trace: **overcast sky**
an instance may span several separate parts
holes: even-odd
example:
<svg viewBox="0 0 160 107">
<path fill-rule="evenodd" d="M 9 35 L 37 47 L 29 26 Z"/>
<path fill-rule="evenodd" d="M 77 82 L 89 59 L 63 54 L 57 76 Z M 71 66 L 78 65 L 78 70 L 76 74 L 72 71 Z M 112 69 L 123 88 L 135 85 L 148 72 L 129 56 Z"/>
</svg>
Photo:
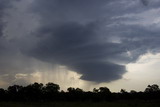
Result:
<svg viewBox="0 0 160 107">
<path fill-rule="evenodd" d="M 160 81 L 159 77 L 160 73 L 160 29 L 160 1 L 158 0 L 0 0 L 0 87 L 5 88 L 9 85 L 15 84 L 26 85 L 35 82 L 43 82 L 41 83 L 53 82 L 60 85 L 61 89 L 65 90 L 69 87 L 79 87 L 85 90 L 91 90 L 95 87 L 105 86 L 109 88 L 113 91 L 118 91 L 122 88 L 129 90 L 133 89 L 138 91 L 142 91 L 146 88 L 148 84 L 156 84 L 160 85 Z"/>
</svg>

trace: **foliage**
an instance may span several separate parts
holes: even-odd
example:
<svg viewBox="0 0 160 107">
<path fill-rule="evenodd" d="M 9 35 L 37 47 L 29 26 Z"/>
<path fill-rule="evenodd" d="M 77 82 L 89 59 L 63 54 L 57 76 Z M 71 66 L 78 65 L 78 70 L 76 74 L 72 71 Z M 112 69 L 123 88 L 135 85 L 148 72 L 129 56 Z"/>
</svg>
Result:
<svg viewBox="0 0 160 107">
<path fill-rule="evenodd" d="M 29 101 L 27 102 L 34 101 L 92 101 L 96 102 L 103 101 L 110 101 L 129 100 L 160 100 L 160 90 L 158 84 L 148 85 L 144 92 L 137 92 L 133 90 L 132 90 L 129 92 L 128 93 L 125 89 L 121 89 L 120 92 L 116 93 L 112 93 L 107 87 L 101 87 L 98 89 L 94 88 L 92 92 L 90 91 L 88 91 L 86 92 L 79 88 L 78 88 L 69 87 L 65 93 L 62 89 L 60 92 L 60 88 L 58 84 L 55 84 L 50 82 L 45 85 L 44 85 L 41 83 L 36 83 L 36 82 L 27 86 L 23 86 L 17 85 L 9 86 L 7 90 L 2 89 L 1 87 L 0 92 L 0 101 Z"/>
</svg>

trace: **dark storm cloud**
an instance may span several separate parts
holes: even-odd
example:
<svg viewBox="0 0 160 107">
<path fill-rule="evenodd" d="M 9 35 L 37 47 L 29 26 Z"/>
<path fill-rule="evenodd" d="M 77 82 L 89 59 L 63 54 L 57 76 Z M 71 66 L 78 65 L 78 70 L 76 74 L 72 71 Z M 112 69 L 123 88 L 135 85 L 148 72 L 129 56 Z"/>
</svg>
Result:
<svg viewBox="0 0 160 107">
<path fill-rule="evenodd" d="M 10 48 L 10 47 L 7 40 L 6 39 L 3 34 L 4 26 L 5 28 L 6 24 L 3 20 L 5 14 L 6 15 L 5 11 L 4 13 L 5 9 L 10 8 L 11 4 L 10 6 L 11 0 L 0 0 L 0 80 L 1 82 L 4 81 L 7 83 L 8 82 L 12 82 L 9 80 L 13 80 L 14 78 L 14 76 L 9 77 L 8 75 L 6 76 L 2 74 L 6 74 L 10 71 L 7 70 L 13 70 L 9 68 L 11 67 L 11 64 L 6 62 L 10 62 L 12 60 L 8 58 L 10 57 L 8 56 L 10 56 L 9 53 L 13 52 L 12 48 Z M 7 61 L 8 59 L 10 60 L 8 61 Z"/>
<path fill-rule="evenodd" d="M 2 36 L 2 32 L 3 26 L 4 23 L 3 23 L 2 19 L 4 12 L 3 12 L 8 3 L 7 4 L 8 0 L 1 0 L 0 3 L 0 38 Z"/>
<path fill-rule="evenodd" d="M 105 27 L 105 23 L 103 20 L 110 17 L 107 13 L 106 5 L 110 3 L 110 1 L 103 0 L 101 1 L 93 0 L 81 0 L 83 1 L 77 0 L 71 0 L 67 1 L 61 0 L 50 0 L 46 1 L 40 0 L 36 1 L 34 7 L 35 11 L 42 15 L 42 23 L 41 21 L 42 27 L 38 31 L 37 37 L 42 40 L 32 49 L 28 53 L 28 54 L 44 61 L 49 61 L 49 62 L 67 66 L 71 70 L 73 70 L 83 75 L 81 79 L 93 81 L 98 82 L 112 81 L 113 80 L 120 79 L 126 71 L 124 66 L 110 62 L 109 59 L 115 56 L 121 56 L 119 55 L 125 52 L 125 48 L 116 43 L 111 43 L 107 42 L 107 39 L 102 39 L 108 36 L 102 27 Z"/>
<path fill-rule="evenodd" d="M 6 38 L 1 36 L 3 36 L 3 28 L 4 28 L 6 24 L 3 20 L 3 18 L 5 14 L 4 10 L 7 8 L 9 8 L 10 4 L 11 1 L 9 0 L 0 0 L 0 57 L 5 54 L 7 53 L 5 53 L 6 51 L 7 49 L 8 51 L 7 46 L 8 45 L 5 39 Z"/>
<path fill-rule="evenodd" d="M 20 17 L 21 15 L 10 19 L 18 22 L 14 24 L 16 24 L 17 30 L 9 33 L 9 39 L 6 37 L 1 37 L 0 42 L 0 73 L 12 73 L 14 77 L 15 73 L 29 73 L 33 72 L 39 68 L 44 70 L 42 65 L 48 67 L 45 62 L 49 63 L 53 65 L 59 64 L 60 65 L 67 66 L 68 69 L 76 72 L 82 74 L 81 79 L 86 80 L 97 82 L 108 82 L 122 78 L 123 74 L 127 72 L 124 65 L 130 62 L 136 61 L 139 56 L 144 54 L 150 51 L 154 53 L 157 53 L 159 49 L 160 38 L 159 37 L 159 30 L 153 29 L 141 25 L 141 22 L 135 24 L 135 22 L 144 19 L 137 16 L 144 13 L 158 8 L 158 4 L 160 3 L 155 0 L 149 2 L 145 2 L 148 0 L 33 0 L 33 3 L 26 9 L 31 8 L 26 12 L 30 12 L 34 16 L 38 17 L 38 29 L 32 31 L 28 33 L 28 30 L 18 29 L 22 24 L 32 24 L 26 27 L 32 27 L 33 20 L 27 19 L 29 15 L 19 11 L 19 13 L 27 17 Z M 3 17 L 3 11 L 7 0 L 0 0 L 0 19 Z M 1 31 L 2 32 L 4 24 L 0 20 Z M 17 21 L 24 18 L 24 23 L 20 23 Z M 18 13 L 13 9 L 10 14 Z M 11 21 L 9 25 L 14 26 Z M 16 3 L 21 2 L 25 0 L 20 0 Z M 19 6 L 18 9 L 23 8 L 24 7 Z M 17 36 L 18 33 L 21 36 Z"/>
<path fill-rule="evenodd" d="M 111 63 L 99 61 L 95 61 L 85 62 L 85 61 L 81 63 L 78 63 L 72 66 L 75 68 L 74 70 L 79 72 L 83 74 L 81 78 L 82 79 L 91 81 L 102 82 L 109 82 L 113 80 L 116 80 L 122 78 L 122 76 L 126 71 L 124 66 Z"/>
<path fill-rule="evenodd" d="M 126 71 L 125 66 L 117 64 L 123 62 L 127 63 L 132 61 L 136 61 L 139 56 L 145 53 L 153 48 L 157 50 L 157 45 L 159 41 L 155 35 L 150 38 L 151 32 L 142 27 L 136 26 L 138 25 L 133 26 L 122 24 L 118 26 L 113 26 L 109 28 L 106 27 L 107 25 L 112 24 L 118 20 L 112 20 L 112 17 L 124 14 L 128 14 L 132 11 L 133 14 L 148 10 L 139 5 L 136 4 L 142 2 L 145 6 L 149 3 L 145 0 L 140 1 L 138 0 L 131 1 L 119 0 L 81 0 L 46 0 L 48 1 L 40 0 L 35 0 L 35 3 L 33 3 L 33 11 L 39 14 L 41 18 L 41 26 L 37 33 L 37 37 L 40 41 L 31 49 L 22 50 L 29 55 L 44 61 L 67 66 L 71 70 L 73 70 L 83 75 L 81 79 L 98 82 L 102 82 L 116 80 L 122 78 L 122 76 Z M 118 37 L 121 43 L 115 43 L 109 40 L 113 37 Z M 127 51 L 131 52 L 133 55 L 127 55 Z M 156 41 L 153 44 L 152 41 Z M 119 23 L 122 19 L 118 21 Z"/>
<path fill-rule="evenodd" d="M 149 3 L 149 1 L 147 0 L 141 0 L 141 1 L 146 7 Z"/>
<path fill-rule="evenodd" d="M 12 35 L 8 35 L 6 34 L 10 31 L 5 32 L 8 22 L 10 21 L 4 18 L 9 17 L 9 10 L 15 9 L 14 4 L 15 3 L 20 1 L 18 0 L 0 0 L 0 76 L 4 74 L 6 74 L 10 75 L 10 74 L 14 77 L 15 74 L 21 72 L 31 72 L 33 70 L 31 62 L 33 62 L 33 59 L 32 61 L 28 58 L 24 57 L 21 53 L 20 54 L 19 47 L 15 44 L 19 42 L 19 40 L 15 40 L 18 39 L 15 37 L 14 39 L 10 39 L 10 37 L 14 37 L 15 34 L 13 33 Z M 20 41 L 23 41 L 22 38 Z M 19 30 L 15 31 L 18 32 L 18 31 Z M 9 81 L 11 82 L 10 79 Z M 16 26 L 15 24 L 14 26 Z M 5 79 L 4 81 L 6 81 Z"/>
<path fill-rule="evenodd" d="M 68 24 L 63 24 L 63 25 L 54 29 L 41 30 L 40 35 L 42 35 L 49 34 L 45 36 L 48 38 L 42 40 L 35 49 L 34 47 L 33 50 L 29 52 L 30 55 L 40 59 L 44 61 L 49 61 L 53 63 L 57 63 L 58 64 L 67 66 L 70 70 L 74 70 L 82 74 L 83 74 L 82 79 L 94 81 L 99 82 L 109 81 L 121 78 L 121 75 L 126 72 L 124 66 L 121 66 L 117 64 L 113 64 L 108 62 L 107 60 L 108 58 L 123 52 L 124 51 L 119 48 L 121 48 L 118 44 L 110 43 L 102 43 L 102 41 L 97 41 L 97 34 L 95 33 L 96 29 L 93 24 L 84 26 L 76 23 L 66 23 Z"/>
</svg>

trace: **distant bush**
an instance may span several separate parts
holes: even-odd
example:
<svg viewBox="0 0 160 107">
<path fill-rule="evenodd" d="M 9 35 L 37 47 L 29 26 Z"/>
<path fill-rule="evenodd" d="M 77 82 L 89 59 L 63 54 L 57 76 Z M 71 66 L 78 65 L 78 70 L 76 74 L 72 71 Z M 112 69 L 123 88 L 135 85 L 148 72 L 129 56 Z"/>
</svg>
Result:
<svg viewBox="0 0 160 107">
<path fill-rule="evenodd" d="M 129 92 L 128 93 L 125 89 L 121 89 L 121 91 L 117 93 L 113 93 L 106 87 L 101 87 L 98 89 L 94 88 L 92 92 L 90 91 L 86 92 L 79 88 L 68 87 L 67 92 L 61 91 L 59 85 L 50 82 L 45 85 L 44 85 L 41 83 L 36 83 L 36 82 L 27 86 L 23 86 L 17 85 L 9 86 L 7 90 L 5 90 L 1 88 L 0 91 L 0 101 L 92 101 L 96 102 L 101 101 L 106 101 L 125 100 L 139 99 L 142 100 L 155 100 L 160 99 L 160 91 L 159 86 L 155 84 L 151 85 L 148 85 L 144 92 L 137 92 L 133 90 L 132 90 Z"/>
</svg>

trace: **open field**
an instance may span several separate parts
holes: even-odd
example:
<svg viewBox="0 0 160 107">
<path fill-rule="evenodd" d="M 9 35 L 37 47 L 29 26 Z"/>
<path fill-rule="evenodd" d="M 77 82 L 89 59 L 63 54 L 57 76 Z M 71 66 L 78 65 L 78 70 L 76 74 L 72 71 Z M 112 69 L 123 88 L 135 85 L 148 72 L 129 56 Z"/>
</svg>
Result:
<svg viewBox="0 0 160 107">
<path fill-rule="evenodd" d="M 96 103 L 90 102 L 35 102 L 33 103 L 29 102 L 31 103 L 27 102 L 28 103 L 24 102 L 0 102 L 0 107 L 160 107 L 160 102 L 140 102 L 134 101 L 130 102 L 123 101 L 119 102 L 100 102 Z"/>
</svg>

